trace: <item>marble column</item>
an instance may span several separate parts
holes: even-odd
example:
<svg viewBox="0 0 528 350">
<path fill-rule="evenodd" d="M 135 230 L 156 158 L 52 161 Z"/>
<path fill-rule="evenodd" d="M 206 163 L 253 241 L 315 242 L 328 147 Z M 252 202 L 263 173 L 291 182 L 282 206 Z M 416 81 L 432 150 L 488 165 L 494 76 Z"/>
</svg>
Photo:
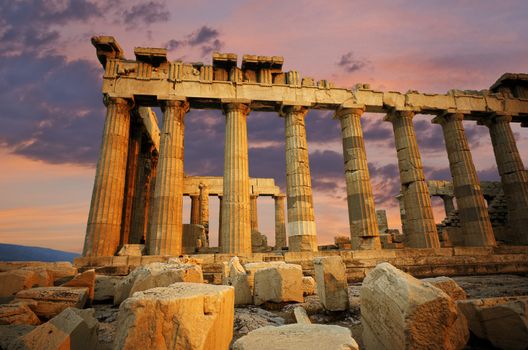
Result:
<svg viewBox="0 0 528 350">
<path fill-rule="evenodd" d="M 163 120 L 160 143 L 160 148 L 155 193 L 152 202 L 152 221 L 150 226 L 149 253 L 153 255 L 180 255 L 182 251 L 182 218 L 183 196 L 184 160 L 184 117 L 189 108 L 187 101 L 169 100 L 162 102 Z"/>
<path fill-rule="evenodd" d="M 257 204 L 258 196 L 256 195 L 251 195 L 250 198 L 251 221 L 251 230 L 254 231 L 258 231 L 258 211 Z"/>
<path fill-rule="evenodd" d="M 317 251 L 317 246 L 316 227 L 314 215 L 309 159 L 305 125 L 305 117 L 308 110 L 304 107 L 296 106 L 285 106 L 282 112 L 285 121 L 286 180 L 287 205 L 289 245 L 290 251 Z"/>
<path fill-rule="evenodd" d="M 362 129 L 360 119 L 364 111 L 363 109 L 355 108 L 345 108 L 337 111 L 335 116 L 340 122 L 341 126 L 347 195 L 349 221 L 352 249 L 381 249 L 381 245 L 379 237 L 379 232 L 372 189 L 368 167 Z"/>
<path fill-rule="evenodd" d="M 443 196 L 440 196 L 443 202 L 446 215 L 447 217 L 451 212 L 455 211 L 455 208 L 453 198 L 452 196 L 445 195 L 441 195 Z"/>
<path fill-rule="evenodd" d="M 464 114 L 456 114 L 444 114 L 433 119 L 433 123 L 440 124 L 442 127 L 452 176 L 454 193 L 457 200 L 460 223 L 463 236 L 460 241 L 463 241 L 465 246 L 493 246 L 496 244 L 489 216 L 476 171 L 463 125 Z"/>
<path fill-rule="evenodd" d="M 222 249 L 223 253 L 247 255 L 251 255 L 252 251 L 251 238 L 250 205 L 250 192 L 248 162 L 247 127 L 247 116 L 250 110 L 247 105 L 240 103 L 229 103 L 224 105 L 224 111 L 226 118 L 224 169 L 222 212 L 222 229 L 221 233 Z"/>
<path fill-rule="evenodd" d="M 194 224 L 196 225 L 200 224 L 200 206 L 199 195 L 193 194 L 191 196 L 190 194 L 191 202 L 191 211 L 190 224 Z"/>
<path fill-rule="evenodd" d="M 430 196 L 424 174 L 413 123 L 414 112 L 408 111 L 391 111 L 385 118 L 386 121 L 390 121 L 393 127 L 397 152 L 400 175 L 401 187 L 405 212 L 405 243 L 407 247 L 422 248 L 436 248 L 440 247 L 439 238 L 434 220 Z"/>
<path fill-rule="evenodd" d="M 199 222 L 204 228 L 207 242 L 203 242 L 205 246 L 208 246 L 209 238 L 209 191 L 206 184 L 200 184 L 199 187 L 200 191 L 199 198 L 199 212 L 200 218 Z"/>
<path fill-rule="evenodd" d="M 275 211 L 275 249 L 279 250 L 283 248 L 283 247 L 287 247 L 286 234 L 285 211 L 285 195 L 278 195 L 274 197 Z"/>
<path fill-rule="evenodd" d="M 222 208 L 223 196 L 219 195 L 218 197 L 219 201 L 219 212 L 218 231 L 218 243 L 219 251 L 222 251 L 222 233 L 221 235 L 222 227 Z"/>
<path fill-rule="evenodd" d="M 135 113 L 132 113 L 132 117 L 129 135 L 129 144 L 125 188 L 122 217 L 120 245 L 131 243 L 130 238 L 130 234 L 132 225 L 133 213 L 133 205 L 135 200 L 138 178 L 138 171 L 142 134 L 141 124 L 136 120 L 134 120 Z"/>
<path fill-rule="evenodd" d="M 130 101 L 120 98 L 105 97 L 105 103 L 107 108 L 100 153 L 97 165 L 83 251 L 83 256 L 113 256 L 118 248 L 120 237 L 126 171 L 130 124 Z"/>
<path fill-rule="evenodd" d="M 525 169 L 517 147 L 516 142 L 510 124 L 511 120 L 511 116 L 503 115 L 496 115 L 483 122 L 489 129 L 495 156 L 508 208 L 508 224 L 511 228 L 507 243 L 516 244 L 528 245 L 528 173 Z"/>
<path fill-rule="evenodd" d="M 129 243 L 134 244 L 144 243 L 147 231 L 148 231 L 148 216 L 151 197 L 153 178 L 155 175 L 157 159 L 157 152 L 152 144 L 143 136 L 140 153 L 138 161 L 136 185 L 135 194 L 132 209 L 132 221 L 130 231 Z"/>
</svg>

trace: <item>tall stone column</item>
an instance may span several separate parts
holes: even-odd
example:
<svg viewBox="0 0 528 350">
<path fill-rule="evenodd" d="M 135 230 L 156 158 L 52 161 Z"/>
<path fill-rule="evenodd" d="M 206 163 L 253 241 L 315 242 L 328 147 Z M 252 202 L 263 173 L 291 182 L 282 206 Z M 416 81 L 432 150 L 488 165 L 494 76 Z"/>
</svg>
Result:
<svg viewBox="0 0 528 350">
<path fill-rule="evenodd" d="M 203 243 L 208 245 L 209 239 L 209 191 L 206 184 L 200 184 L 199 186 L 200 190 L 199 201 L 200 210 L 199 208 L 200 216 L 200 224 L 204 227 L 207 241 Z"/>
<path fill-rule="evenodd" d="M 408 111 L 393 111 L 384 118 L 392 123 L 394 132 L 400 173 L 401 187 L 405 212 L 405 243 L 408 247 L 423 248 L 435 248 L 440 247 L 436 226 L 434 220 L 430 196 L 424 174 L 413 123 L 414 112 Z"/>
<path fill-rule="evenodd" d="M 199 195 L 193 194 L 191 196 L 190 194 L 191 202 L 191 212 L 190 223 L 196 225 L 200 224 L 200 206 Z"/>
<path fill-rule="evenodd" d="M 258 196 L 256 195 L 251 195 L 250 198 L 251 221 L 251 230 L 254 231 L 258 231 L 258 211 L 257 202 Z"/>
<path fill-rule="evenodd" d="M 476 171 L 463 125 L 463 114 L 447 114 L 434 118 L 433 122 L 442 126 L 453 182 L 454 193 L 457 200 L 459 217 L 463 236 L 463 241 L 465 246 L 493 246 L 496 244 L 489 216 Z"/>
<path fill-rule="evenodd" d="M 154 146 L 143 137 L 141 144 L 141 148 L 138 161 L 135 194 L 132 209 L 132 221 L 130 231 L 129 243 L 136 244 L 145 243 L 145 237 L 148 230 L 148 216 L 151 197 L 153 178 L 155 175 L 157 159 L 157 152 Z"/>
<path fill-rule="evenodd" d="M 285 212 L 284 214 L 285 206 L 285 195 L 278 195 L 274 196 L 275 212 L 275 249 L 279 250 L 283 248 L 283 247 L 287 247 L 286 234 Z"/>
<path fill-rule="evenodd" d="M 163 120 L 160 143 L 160 148 L 155 192 L 152 205 L 152 221 L 150 227 L 149 251 L 150 255 L 180 255 L 182 251 L 182 220 L 184 164 L 184 117 L 189 108 L 187 101 L 169 100 L 162 102 Z"/>
<path fill-rule="evenodd" d="M 122 218 L 122 214 L 129 139 L 130 121 L 130 104 L 127 100 L 120 98 L 105 97 L 105 102 L 107 110 L 102 139 L 100 155 L 98 160 L 85 239 L 83 251 L 83 256 L 114 256 L 119 244 Z"/>
<path fill-rule="evenodd" d="M 499 173 L 501 177 L 502 184 L 508 207 L 508 223 L 511 228 L 511 234 L 507 243 L 528 245 L 528 174 L 523 165 L 510 124 L 511 116 L 503 115 L 495 115 L 485 122 L 489 129 L 492 143 Z"/>
<path fill-rule="evenodd" d="M 310 172 L 308 150 L 305 125 L 306 108 L 298 106 L 288 106 L 283 109 L 282 114 L 285 118 L 286 154 L 286 181 L 287 203 L 289 245 L 290 251 L 317 251 L 317 243 Z"/>
<path fill-rule="evenodd" d="M 240 103 L 229 103 L 223 106 L 226 118 L 223 194 L 222 207 L 222 253 L 251 255 L 252 251 L 251 238 L 250 205 L 250 192 L 248 162 L 247 127 L 246 119 L 250 110 L 247 105 Z"/>
<path fill-rule="evenodd" d="M 222 208 L 223 196 L 219 195 L 218 197 L 219 201 L 219 212 L 218 231 L 218 243 L 219 251 L 222 251 L 222 245 L 223 247 L 222 240 L 222 232 L 221 234 L 222 228 Z"/>
<path fill-rule="evenodd" d="M 347 194 L 349 221 L 352 249 L 381 249 L 378 225 L 376 216 L 374 199 L 371 185 L 362 130 L 360 120 L 364 110 L 357 108 L 347 108 L 337 111 L 336 116 L 340 121 L 341 125 Z"/>
</svg>

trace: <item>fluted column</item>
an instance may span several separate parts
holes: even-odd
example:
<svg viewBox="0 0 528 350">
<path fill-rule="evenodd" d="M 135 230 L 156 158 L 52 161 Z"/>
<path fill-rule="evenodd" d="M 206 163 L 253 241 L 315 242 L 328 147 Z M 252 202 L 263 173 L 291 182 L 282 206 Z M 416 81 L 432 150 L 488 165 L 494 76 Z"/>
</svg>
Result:
<svg viewBox="0 0 528 350">
<path fill-rule="evenodd" d="M 207 247 L 209 242 L 209 191 L 206 184 L 200 184 L 199 187 L 200 191 L 199 198 L 199 204 L 200 208 L 199 210 L 200 220 L 200 224 L 204 227 L 206 236 L 207 242 L 203 242 Z"/>
<path fill-rule="evenodd" d="M 248 161 L 247 128 L 246 120 L 249 109 L 247 105 L 239 103 L 230 103 L 223 106 L 226 117 L 225 148 L 224 165 L 223 197 L 222 204 L 222 247 L 221 251 L 225 253 L 236 254 L 251 255 L 252 251 L 251 240 L 250 201 L 250 195 Z"/>
<path fill-rule="evenodd" d="M 289 245 L 290 251 L 317 251 L 317 243 L 310 172 L 308 150 L 305 125 L 306 108 L 297 106 L 288 106 L 283 109 L 282 114 L 285 118 L 286 154 L 286 181 L 287 203 Z"/>
<path fill-rule="evenodd" d="M 414 112 L 408 111 L 393 111 L 384 118 L 392 123 L 395 137 L 395 145 L 397 150 L 398 162 L 400 172 L 401 188 L 405 213 L 405 243 L 408 247 L 423 248 L 436 248 L 440 246 L 436 225 L 434 221 L 432 207 L 428 187 L 426 183 L 412 119 L 414 116 Z"/>
<path fill-rule="evenodd" d="M 453 182 L 454 193 L 457 200 L 459 217 L 463 236 L 463 241 L 465 246 L 495 246 L 495 240 L 489 216 L 476 171 L 463 125 L 463 114 L 447 114 L 439 116 L 433 119 L 433 123 L 439 124 L 442 126 Z"/>
<path fill-rule="evenodd" d="M 178 255 L 182 253 L 182 222 L 184 163 L 184 117 L 189 108 L 188 103 L 184 101 L 168 100 L 161 104 L 163 115 L 163 122 L 161 134 L 157 176 L 152 207 L 152 220 L 150 228 L 149 251 L 151 255 Z"/>
<path fill-rule="evenodd" d="M 152 144 L 143 139 L 141 143 L 141 149 L 138 161 L 135 194 L 132 209 L 132 221 L 130 229 L 129 243 L 134 244 L 144 243 L 146 234 L 148 230 L 148 214 L 151 197 L 153 178 L 156 169 L 157 156 L 157 152 Z"/>
<path fill-rule="evenodd" d="M 507 243 L 516 244 L 528 244 L 528 174 L 523 165 L 510 124 L 511 116 L 503 115 L 495 115 L 485 122 L 489 129 L 499 173 L 501 177 L 502 184 L 508 207 L 508 223 L 511 229 L 509 238 Z"/>
<path fill-rule="evenodd" d="M 251 195 L 250 198 L 251 221 L 251 230 L 254 231 L 258 231 L 258 211 L 257 202 L 258 196 L 256 195 Z"/>
<path fill-rule="evenodd" d="M 191 211 L 190 224 L 194 224 L 196 225 L 200 224 L 200 210 L 199 195 L 193 194 L 191 196 L 190 194 L 191 202 Z"/>
<path fill-rule="evenodd" d="M 364 111 L 363 109 L 355 108 L 346 108 L 339 110 L 336 114 L 336 118 L 340 119 L 341 126 L 347 195 L 349 221 L 352 249 L 381 249 L 381 245 L 379 237 L 379 231 L 376 216 L 374 199 L 370 179 L 360 118 Z"/>
<path fill-rule="evenodd" d="M 121 98 L 110 98 L 106 97 L 105 102 L 107 110 L 102 139 L 100 155 L 98 160 L 89 214 L 83 251 L 83 256 L 114 256 L 119 244 L 122 218 L 122 214 L 129 139 L 130 121 L 130 102 Z"/>
<path fill-rule="evenodd" d="M 283 247 L 287 247 L 286 234 L 285 212 L 284 214 L 285 206 L 285 195 L 278 195 L 274 196 L 275 212 L 275 249 L 281 250 Z"/>
</svg>

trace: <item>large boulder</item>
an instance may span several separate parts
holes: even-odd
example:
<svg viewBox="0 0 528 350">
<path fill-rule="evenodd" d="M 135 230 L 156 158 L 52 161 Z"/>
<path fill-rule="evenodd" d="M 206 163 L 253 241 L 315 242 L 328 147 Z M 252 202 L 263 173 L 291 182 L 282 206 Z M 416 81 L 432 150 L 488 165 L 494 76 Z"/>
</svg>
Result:
<svg viewBox="0 0 528 350">
<path fill-rule="evenodd" d="M 316 283 L 313 277 L 309 276 L 303 276 L 302 282 L 303 284 L 303 295 L 305 296 L 314 295 L 316 292 Z"/>
<path fill-rule="evenodd" d="M 0 325 L 38 325 L 41 323 L 39 319 L 27 304 L 23 303 L 13 303 L 9 304 L 0 305 Z"/>
<path fill-rule="evenodd" d="M 17 269 L 3 272 L 0 272 L 0 297 L 6 297 L 13 296 L 18 292 L 25 289 L 29 289 L 35 287 L 53 286 L 53 279 L 49 272 L 45 271 L 37 271 L 26 269 Z"/>
<path fill-rule="evenodd" d="M 94 294 L 96 274 L 94 269 L 90 269 L 85 271 L 80 274 L 76 275 L 73 279 L 61 285 L 67 287 L 84 287 L 88 288 L 88 296 L 91 301 L 95 300 L 94 299 Z"/>
<path fill-rule="evenodd" d="M 67 308 L 58 315 L 46 323 L 39 326 L 15 341 L 10 347 L 10 349 L 40 349 L 44 350 L 89 349 L 95 349 L 97 345 L 97 329 L 98 323 L 94 316 L 95 313 L 93 309 L 80 310 L 73 308 Z"/>
<path fill-rule="evenodd" d="M 253 300 L 252 292 L 249 285 L 248 276 L 243 266 L 241 265 L 238 257 L 234 257 L 230 259 L 228 266 L 229 270 L 227 280 L 227 284 L 233 286 L 235 291 L 235 305 L 241 305 L 252 304 Z"/>
<path fill-rule="evenodd" d="M 277 303 L 286 302 L 304 302 L 303 298 L 302 269 L 300 265 L 290 264 L 283 263 L 256 271 L 254 279 L 254 305 L 260 305 L 266 302 L 273 302 Z"/>
<path fill-rule="evenodd" d="M 315 350 L 328 349 L 351 350 L 358 350 L 359 348 L 356 342 L 352 337 L 349 329 L 343 327 L 332 325 L 308 324 L 291 324 L 277 327 L 271 326 L 262 327 L 251 332 L 247 335 L 237 340 L 233 346 L 233 350 L 273 350 L 277 349 L 300 350 Z"/>
<path fill-rule="evenodd" d="M 255 273 L 259 270 L 283 264 L 285 264 L 285 262 L 281 261 L 275 261 L 271 262 L 258 262 L 248 263 L 244 264 L 244 268 L 248 276 L 248 280 L 251 292 L 253 293 L 254 283 Z"/>
<path fill-rule="evenodd" d="M 205 349 L 228 349 L 233 335 L 234 303 L 234 291 L 232 286 L 218 286 L 199 283 L 176 283 L 166 287 L 159 287 L 136 293 L 121 304 L 117 321 L 118 327 L 114 344 L 114 349 L 186 349 L 190 350 Z"/>
<path fill-rule="evenodd" d="M 94 290 L 94 301 L 102 301 L 113 300 L 117 286 L 123 279 L 123 276 L 114 276 L 100 275 L 96 275 Z"/>
<path fill-rule="evenodd" d="M 349 308 L 348 287 L 345 264 L 340 256 L 330 256 L 326 257 L 319 257 L 314 259 L 315 278 L 317 287 L 317 294 L 322 304 L 326 310 L 333 311 L 343 311 Z"/>
<path fill-rule="evenodd" d="M 506 297 L 479 299 L 462 300 L 457 303 L 458 308 L 466 317 L 468 321 L 470 330 L 478 337 L 484 339 L 488 339 L 495 347 L 503 349 L 517 349 L 522 350 L 526 349 L 528 342 L 528 296 L 522 296 L 520 297 Z"/>
<path fill-rule="evenodd" d="M 430 284 L 419 280 L 399 270 L 388 263 L 380 263 L 364 279 L 360 292 L 361 315 L 363 330 L 363 341 L 367 350 L 372 349 L 462 349 L 469 338 L 469 333 L 464 318 L 459 318 L 455 303 L 446 293 Z"/>
<path fill-rule="evenodd" d="M 467 300 L 467 295 L 465 291 L 452 279 L 448 277 L 442 276 L 441 277 L 429 278 L 422 279 L 423 282 L 427 282 L 440 289 L 450 296 L 454 301 L 463 300 Z"/>
<path fill-rule="evenodd" d="M 54 317 L 69 307 L 79 308 L 83 308 L 88 298 L 88 288 L 80 287 L 42 287 L 24 290 L 17 292 L 15 300 L 23 303 L 27 303 L 34 312 L 39 318 L 49 319 Z"/>
<path fill-rule="evenodd" d="M 199 265 L 178 263 L 153 263 L 138 267 L 133 271 L 117 285 L 114 297 L 114 304 L 118 305 L 127 298 L 136 292 L 158 287 L 165 287 L 177 282 L 190 282 L 203 283 L 203 276 L 201 267 Z"/>
</svg>

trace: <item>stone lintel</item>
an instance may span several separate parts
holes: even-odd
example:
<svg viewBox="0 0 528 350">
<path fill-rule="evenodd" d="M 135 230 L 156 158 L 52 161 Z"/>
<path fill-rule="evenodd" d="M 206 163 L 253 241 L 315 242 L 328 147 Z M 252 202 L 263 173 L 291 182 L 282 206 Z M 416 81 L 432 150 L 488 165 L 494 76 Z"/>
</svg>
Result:
<svg viewBox="0 0 528 350">
<path fill-rule="evenodd" d="M 137 61 L 148 63 L 154 66 L 158 66 L 163 63 L 167 63 L 167 49 L 163 48 L 153 48 L 135 47 L 134 52 Z"/>
</svg>

